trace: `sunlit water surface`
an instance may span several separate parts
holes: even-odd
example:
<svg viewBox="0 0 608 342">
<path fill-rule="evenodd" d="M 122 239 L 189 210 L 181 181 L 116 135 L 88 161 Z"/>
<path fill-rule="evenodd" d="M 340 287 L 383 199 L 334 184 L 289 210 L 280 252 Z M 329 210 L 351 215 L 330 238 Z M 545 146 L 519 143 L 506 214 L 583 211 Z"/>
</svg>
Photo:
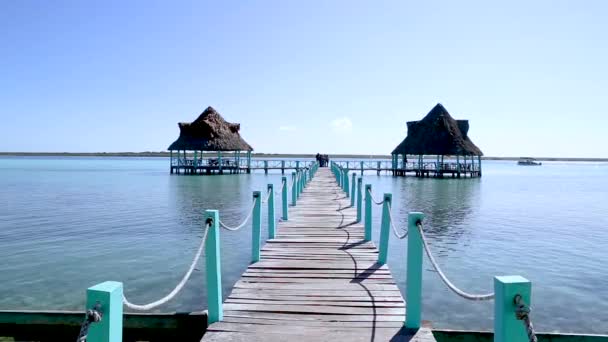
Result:
<svg viewBox="0 0 608 342">
<path fill-rule="evenodd" d="M 106 280 L 124 281 L 126 294 L 132 302 L 143 303 L 155 300 L 172 290 L 189 266 L 203 232 L 203 210 L 219 208 L 223 222 L 236 225 L 250 205 L 252 190 L 264 190 L 269 182 L 280 188 L 280 174 L 264 174 L 209 176 L 178 176 L 169 174 L 169 160 L 162 158 L 26 158 L 0 157 L 0 310 L 18 309 L 71 310 L 84 308 L 85 288 Z M 608 333 L 608 163 L 545 163 L 540 167 L 521 167 L 512 162 L 484 162 L 484 176 L 480 179 L 435 179 L 397 178 L 373 173 L 365 174 L 365 183 L 371 183 L 377 198 L 384 192 L 393 193 L 394 218 L 400 228 L 406 225 L 408 211 L 421 211 L 426 215 L 425 226 L 433 250 L 446 274 L 460 287 L 470 292 L 483 293 L 493 291 L 493 276 L 519 274 L 533 281 L 533 318 L 537 330 L 588 333 Z M 426 262 L 423 278 L 423 319 L 431 321 L 434 327 L 461 329 L 492 329 L 493 302 L 469 302 L 449 292 Z M 249 262 L 251 233 L 247 228 L 237 232 L 221 232 L 224 295 L 228 293 Z M 201 262 L 183 292 L 157 311 L 192 311 L 206 308 L 204 264 Z M 401 290 L 405 289 L 406 243 L 391 237 L 388 262 Z M 376 207 L 374 213 L 374 236 L 377 243 L 381 207 Z"/>
</svg>

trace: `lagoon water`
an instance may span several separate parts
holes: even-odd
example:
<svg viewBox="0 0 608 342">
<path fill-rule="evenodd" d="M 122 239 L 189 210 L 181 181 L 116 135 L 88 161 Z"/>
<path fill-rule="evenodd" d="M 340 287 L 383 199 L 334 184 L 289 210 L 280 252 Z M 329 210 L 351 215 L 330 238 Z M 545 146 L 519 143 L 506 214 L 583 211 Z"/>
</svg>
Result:
<svg viewBox="0 0 608 342">
<path fill-rule="evenodd" d="M 166 158 L 2 157 L 0 164 L 0 310 L 83 310 L 85 288 L 106 280 L 124 281 L 126 296 L 134 303 L 147 303 L 166 295 L 181 278 L 188 267 L 203 234 L 202 212 L 206 209 L 219 209 L 224 222 L 235 225 L 250 207 L 252 190 L 265 190 L 267 182 L 280 186 L 280 174 L 265 174 L 209 176 L 170 176 Z M 519 274 L 533 281 L 533 320 L 538 331 L 608 334 L 608 163 L 546 163 L 541 167 L 521 167 L 512 162 L 486 161 L 482 179 L 433 179 L 399 178 L 371 173 L 364 175 L 365 183 L 371 183 L 378 199 L 384 191 L 393 194 L 394 217 L 400 227 L 406 225 L 407 211 L 423 211 L 426 215 L 425 226 L 433 251 L 446 274 L 460 287 L 470 292 L 484 293 L 493 291 L 493 275 Z M 425 260 L 423 284 L 423 319 L 431 321 L 434 327 L 461 329 L 492 329 L 493 302 L 469 302 L 449 292 Z M 248 265 L 251 233 L 247 226 L 239 232 L 221 231 L 224 296 Z M 156 311 L 192 311 L 205 309 L 204 263 L 200 262 L 186 288 L 172 301 Z M 406 244 L 391 236 L 389 264 L 401 290 L 405 290 L 405 266 Z M 380 206 L 374 210 L 374 239 L 378 238 Z"/>
</svg>

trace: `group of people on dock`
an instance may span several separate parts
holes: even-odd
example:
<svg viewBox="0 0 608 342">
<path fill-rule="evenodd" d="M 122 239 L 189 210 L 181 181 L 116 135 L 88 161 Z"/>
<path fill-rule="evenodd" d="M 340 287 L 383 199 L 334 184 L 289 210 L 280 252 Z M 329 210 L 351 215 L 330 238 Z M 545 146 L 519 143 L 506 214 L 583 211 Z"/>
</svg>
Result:
<svg viewBox="0 0 608 342">
<path fill-rule="evenodd" d="M 316 160 L 319 164 L 320 167 L 327 167 L 329 160 L 329 156 L 325 154 L 326 155 L 324 155 L 317 153 L 316 156 Z"/>
</svg>

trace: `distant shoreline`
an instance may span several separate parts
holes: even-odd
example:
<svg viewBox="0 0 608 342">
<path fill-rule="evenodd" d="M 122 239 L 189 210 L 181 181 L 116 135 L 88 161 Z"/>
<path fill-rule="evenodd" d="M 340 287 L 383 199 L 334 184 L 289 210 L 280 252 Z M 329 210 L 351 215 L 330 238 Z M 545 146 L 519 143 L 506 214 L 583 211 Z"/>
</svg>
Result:
<svg viewBox="0 0 608 342">
<path fill-rule="evenodd" d="M 0 156 L 20 156 L 43 157 L 132 157 L 170 157 L 169 152 L 82 152 L 84 153 L 76 152 L 0 152 Z M 554 161 L 577 162 L 608 162 L 608 158 L 568 158 L 546 157 L 536 157 L 535 159 L 541 161 Z M 291 154 L 255 153 L 251 155 L 256 158 L 314 158 L 315 154 Z M 391 159 L 391 155 L 368 155 L 346 154 L 333 154 L 329 157 L 336 158 L 369 159 Z M 484 160 L 499 160 L 514 161 L 519 160 L 519 157 L 495 157 L 490 156 L 481 158 Z"/>
</svg>

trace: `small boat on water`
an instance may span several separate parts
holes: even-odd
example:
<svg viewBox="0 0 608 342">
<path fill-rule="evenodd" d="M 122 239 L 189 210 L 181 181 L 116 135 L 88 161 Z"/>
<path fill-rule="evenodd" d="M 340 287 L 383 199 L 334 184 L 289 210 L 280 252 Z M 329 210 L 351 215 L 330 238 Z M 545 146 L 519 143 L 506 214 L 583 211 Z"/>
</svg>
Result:
<svg viewBox="0 0 608 342">
<path fill-rule="evenodd" d="M 520 158 L 517 164 L 519 165 L 526 166 L 538 166 L 542 165 L 542 163 L 537 161 L 533 158 L 527 158 L 523 157 L 521 158 Z"/>
</svg>

